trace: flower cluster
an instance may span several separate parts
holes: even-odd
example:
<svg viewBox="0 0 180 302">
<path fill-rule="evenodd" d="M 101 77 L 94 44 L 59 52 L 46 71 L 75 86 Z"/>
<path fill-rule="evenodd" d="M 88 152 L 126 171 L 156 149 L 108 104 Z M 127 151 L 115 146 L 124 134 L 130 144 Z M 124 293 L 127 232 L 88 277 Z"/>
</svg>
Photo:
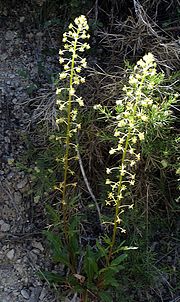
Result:
<svg viewBox="0 0 180 302">
<path fill-rule="evenodd" d="M 80 107 L 85 105 L 84 104 L 82 97 L 78 97 L 76 94 L 76 89 L 78 85 L 85 82 L 85 78 L 80 74 L 83 69 L 87 67 L 86 58 L 82 58 L 82 54 L 85 50 L 90 48 L 89 44 L 83 40 L 91 38 L 87 32 L 89 28 L 87 21 L 85 16 L 81 15 L 80 17 L 75 18 L 74 23 L 69 24 L 68 31 L 63 34 L 63 38 L 64 46 L 59 52 L 59 62 L 63 67 L 63 71 L 59 74 L 60 84 L 61 88 L 56 89 L 58 113 L 56 124 L 67 124 L 67 119 L 69 118 L 70 125 L 68 132 L 69 137 L 80 128 L 80 124 L 76 124 L 77 110 L 76 105 L 77 103 Z"/>
<path fill-rule="evenodd" d="M 140 158 L 139 147 L 140 143 L 144 140 L 146 127 L 149 120 L 149 112 L 153 105 L 152 92 L 157 83 L 156 70 L 156 64 L 153 55 L 150 53 L 143 57 L 135 66 L 133 72 L 129 77 L 128 85 L 123 88 L 125 94 L 123 99 L 116 101 L 116 107 L 115 126 L 114 135 L 117 139 L 117 145 L 108 152 L 111 154 L 121 154 L 122 156 L 121 162 L 119 166 L 107 169 L 107 175 L 112 174 L 116 170 L 120 180 L 116 181 L 111 180 L 109 176 L 105 183 L 111 186 L 111 190 L 108 195 L 107 204 L 113 204 L 120 210 L 122 200 L 129 185 L 134 185 L 135 181 L 135 167 Z M 119 215 L 116 216 L 117 222 L 118 224 L 120 222 Z"/>
<path fill-rule="evenodd" d="M 66 79 L 71 76 L 72 70 L 73 67 L 73 82 L 72 84 L 78 85 L 85 82 L 85 79 L 78 74 L 81 72 L 83 68 L 86 68 L 87 64 L 86 59 L 81 57 L 78 53 L 81 53 L 90 48 L 89 44 L 83 41 L 83 40 L 88 39 L 91 37 L 90 36 L 87 32 L 89 28 L 85 16 L 81 15 L 81 16 L 75 19 L 74 22 L 74 26 L 71 22 L 69 26 L 69 31 L 64 33 L 63 35 L 64 49 L 60 49 L 59 54 L 59 60 L 60 64 L 62 64 L 64 68 L 64 70 L 60 75 L 60 80 Z M 75 91 L 73 90 L 71 91 L 72 95 L 73 95 Z"/>
</svg>

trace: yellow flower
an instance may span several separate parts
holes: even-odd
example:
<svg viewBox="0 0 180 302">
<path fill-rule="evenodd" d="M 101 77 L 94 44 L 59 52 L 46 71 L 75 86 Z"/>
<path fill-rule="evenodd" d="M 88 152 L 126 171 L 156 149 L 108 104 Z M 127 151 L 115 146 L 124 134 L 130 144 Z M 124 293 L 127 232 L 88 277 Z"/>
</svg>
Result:
<svg viewBox="0 0 180 302">
<path fill-rule="evenodd" d="M 59 77 L 60 77 L 61 80 L 65 79 L 67 76 L 68 75 L 64 72 L 62 72 Z"/>
<path fill-rule="evenodd" d="M 60 48 L 59 53 L 60 56 L 63 55 L 64 51 L 63 52 Z"/>
<path fill-rule="evenodd" d="M 130 164 L 131 167 L 135 165 L 136 163 L 133 159 L 132 161 L 131 159 Z"/>
<path fill-rule="evenodd" d="M 60 57 L 59 60 L 60 64 L 64 63 L 64 58 Z"/>
<path fill-rule="evenodd" d="M 107 168 L 106 171 L 107 174 L 110 174 L 111 173 L 111 169 Z"/>
<path fill-rule="evenodd" d="M 72 88 L 70 89 L 69 90 L 69 95 L 73 96 L 75 94 L 75 90 L 76 89 Z"/>
<path fill-rule="evenodd" d="M 148 117 L 145 115 L 141 115 L 141 117 L 142 121 L 146 121 L 144 122 L 148 121 Z"/>
<path fill-rule="evenodd" d="M 85 83 L 85 78 L 83 77 L 81 77 L 80 80 L 81 83 Z"/>
<path fill-rule="evenodd" d="M 76 67 L 76 72 L 79 73 L 81 72 L 81 67 Z"/>
<path fill-rule="evenodd" d="M 110 148 L 109 154 L 111 154 L 111 155 L 117 152 L 116 151 L 116 150 L 112 148 L 111 150 Z"/>
<path fill-rule="evenodd" d="M 106 180 L 105 184 L 110 185 L 108 184 L 112 184 L 111 183 L 110 179 L 106 179 Z"/>
<path fill-rule="evenodd" d="M 79 105 L 80 106 L 82 106 L 80 107 L 84 106 L 84 103 L 82 97 L 81 97 L 77 99 L 77 101 Z"/>
<path fill-rule="evenodd" d="M 138 134 L 140 141 L 144 140 L 144 133 L 143 132 L 139 132 Z"/>
<path fill-rule="evenodd" d="M 139 162 L 140 158 L 140 153 L 136 154 L 136 157 Z"/>
</svg>

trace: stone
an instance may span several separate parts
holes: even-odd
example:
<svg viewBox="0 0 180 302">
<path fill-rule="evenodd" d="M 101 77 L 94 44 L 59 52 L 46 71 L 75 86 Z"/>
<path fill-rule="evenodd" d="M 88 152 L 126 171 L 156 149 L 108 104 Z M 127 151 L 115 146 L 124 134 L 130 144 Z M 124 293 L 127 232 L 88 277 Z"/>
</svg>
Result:
<svg viewBox="0 0 180 302">
<path fill-rule="evenodd" d="M 27 178 L 26 177 L 20 181 L 17 185 L 18 190 L 19 189 L 22 189 L 26 186 L 27 182 Z"/>
<path fill-rule="evenodd" d="M 20 192 L 15 192 L 14 195 L 14 200 L 15 204 L 19 204 L 22 200 L 22 196 Z"/>
<path fill-rule="evenodd" d="M 10 229 L 10 225 L 4 222 L 1 226 L 1 231 L 4 232 L 8 232 Z"/>
<path fill-rule="evenodd" d="M 12 260 L 14 257 L 15 252 L 14 249 L 10 249 L 12 250 L 8 251 L 6 255 L 9 260 Z"/>
<path fill-rule="evenodd" d="M 31 298 L 30 296 L 29 302 L 38 302 L 39 301 L 39 297 L 42 290 L 43 289 L 39 286 L 35 287 L 37 288 L 32 288 Z"/>
<path fill-rule="evenodd" d="M 28 300 L 30 296 L 27 290 L 23 289 L 21 291 L 21 295 L 26 299 Z"/>
<path fill-rule="evenodd" d="M 43 300 L 45 297 L 47 293 L 46 294 L 46 289 L 44 286 L 39 297 L 39 300 L 42 301 L 43 301 Z"/>
<path fill-rule="evenodd" d="M 44 247 L 42 246 L 41 242 L 35 240 L 32 242 L 32 246 L 37 249 L 43 252 L 44 251 Z"/>
<path fill-rule="evenodd" d="M 16 32 L 9 30 L 6 32 L 5 39 L 8 41 L 12 40 L 16 37 L 17 33 Z"/>
</svg>

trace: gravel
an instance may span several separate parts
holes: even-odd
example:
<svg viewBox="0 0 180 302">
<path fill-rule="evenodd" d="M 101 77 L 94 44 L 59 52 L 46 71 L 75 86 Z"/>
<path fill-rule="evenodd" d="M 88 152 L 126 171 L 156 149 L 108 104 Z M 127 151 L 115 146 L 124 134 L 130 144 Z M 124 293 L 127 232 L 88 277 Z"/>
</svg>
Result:
<svg viewBox="0 0 180 302">
<path fill-rule="evenodd" d="M 33 205 L 29 197 L 30 185 L 29 177 L 24 171 L 17 168 L 17 164 L 21 161 L 21 157 L 26 151 L 22 137 L 26 136 L 31 114 L 30 109 L 23 103 L 29 100 L 30 96 L 27 89 L 33 82 L 39 81 L 36 52 L 39 51 L 37 43 L 34 39 L 37 32 L 36 28 L 32 28 L 32 39 L 30 43 L 29 37 L 23 34 L 21 25 L 25 20 L 28 13 L 22 6 L 21 16 L 19 21 L 19 12 L 12 11 L 10 16 L 7 9 L 6 21 L 0 28 L 0 134 L 0 240 L 0 302 L 36 302 L 40 301 L 45 302 L 54 302 L 58 301 L 48 286 L 39 280 L 36 273 L 41 269 L 47 269 L 50 264 L 46 256 L 46 251 L 41 238 L 41 230 L 37 229 Z M 23 73 L 27 73 L 27 76 L 22 76 Z M 29 24 L 30 29 L 34 24 Z M 42 35 L 37 39 L 43 39 Z"/>
</svg>

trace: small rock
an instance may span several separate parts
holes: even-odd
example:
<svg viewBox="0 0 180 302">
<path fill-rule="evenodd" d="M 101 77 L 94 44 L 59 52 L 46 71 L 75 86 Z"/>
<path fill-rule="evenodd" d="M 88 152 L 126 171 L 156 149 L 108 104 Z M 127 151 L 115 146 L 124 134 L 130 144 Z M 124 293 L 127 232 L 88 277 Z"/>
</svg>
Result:
<svg viewBox="0 0 180 302">
<path fill-rule="evenodd" d="M 9 260 L 12 260 L 14 257 L 15 252 L 14 249 L 11 249 L 6 255 Z"/>
<path fill-rule="evenodd" d="M 16 104 L 17 102 L 17 98 L 14 98 L 12 101 L 13 104 Z"/>
<path fill-rule="evenodd" d="M 39 297 L 39 300 L 42 301 L 45 297 L 47 293 L 46 294 L 46 289 L 44 286 Z"/>
<path fill-rule="evenodd" d="M 10 229 L 10 225 L 4 222 L 1 226 L 1 231 L 4 232 L 8 232 Z"/>
<path fill-rule="evenodd" d="M 5 41 L 6 39 L 8 41 L 9 39 L 9 41 L 14 39 L 16 37 L 17 33 L 13 31 L 8 30 L 6 33 L 5 37 Z"/>
<path fill-rule="evenodd" d="M 9 180 L 13 178 L 14 176 L 14 172 L 10 171 L 12 172 L 8 173 L 7 178 Z"/>
<path fill-rule="evenodd" d="M 15 192 L 14 195 L 14 200 L 15 204 L 19 204 L 21 201 L 22 200 L 22 196 L 20 192 Z"/>
<path fill-rule="evenodd" d="M 14 79 L 15 77 L 15 75 L 13 74 L 11 74 L 9 75 L 10 79 Z"/>
<path fill-rule="evenodd" d="M 26 186 L 27 182 L 27 178 L 26 177 L 20 181 L 17 185 L 17 188 L 20 189 L 24 188 Z"/>
<path fill-rule="evenodd" d="M 38 249 L 32 249 L 32 251 L 31 252 L 37 255 L 41 254 L 40 253 L 40 250 Z"/>
<path fill-rule="evenodd" d="M 37 254 L 35 254 L 32 250 L 29 255 L 31 262 L 36 263 L 38 258 Z"/>
<path fill-rule="evenodd" d="M 7 59 L 8 57 L 8 55 L 9 54 L 5 53 L 0 56 L 0 60 L 3 61 Z"/>
<path fill-rule="evenodd" d="M 27 290 L 23 289 L 21 290 L 21 294 L 25 299 L 29 299 L 30 296 Z"/>
<path fill-rule="evenodd" d="M 32 291 L 31 296 L 29 300 L 29 302 L 38 302 L 39 298 L 42 288 L 39 286 L 35 288 L 32 288 Z"/>
<path fill-rule="evenodd" d="M 25 18 L 23 15 L 22 18 L 21 16 L 19 20 L 21 24 L 23 21 L 24 23 Z"/>
<path fill-rule="evenodd" d="M 35 241 L 35 240 L 32 242 L 32 246 L 37 249 L 43 252 L 44 250 L 43 246 L 42 246 L 41 242 Z"/>
<path fill-rule="evenodd" d="M 10 139 L 7 135 L 6 137 L 5 135 L 4 140 L 6 143 L 10 143 Z"/>
</svg>

